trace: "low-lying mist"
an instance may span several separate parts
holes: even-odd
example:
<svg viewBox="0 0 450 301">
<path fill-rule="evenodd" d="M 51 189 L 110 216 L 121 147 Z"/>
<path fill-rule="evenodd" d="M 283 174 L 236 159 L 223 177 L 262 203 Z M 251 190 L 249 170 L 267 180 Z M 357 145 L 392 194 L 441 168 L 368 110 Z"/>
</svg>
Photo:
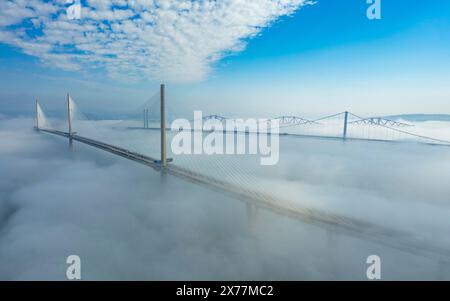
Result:
<svg viewBox="0 0 450 301">
<path fill-rule="evenodd" d="M 259 209 L 223 195 L 167 175 L 163 176 L 148 168 L 77 143 L 71 151 L 65 139 L 33 131 L 32 119 L 0 119 L 0 279 L 65 279 L 67 255 L 80 255 L 83 280 L 295 280 L 366 279 L 366 258 L 373 253 L 382 257 L 382 279 L 450 279 L 449 263 L 413 255 L 362 239 L 347 236 L 331 228 L 321 228 Z M 245 173 L 251 171 L 258 180 L 256 184 L 298 204 L 406 231 L 423 239 L 424 244 L 438 245 L 450 249 L 449 229 L 450 205 L 450 148 L 428 146 L 411 143 L 400 144 L 293 138 L 281 140 L 280 164 L 273 167 L 254 166 L 258 161 L 241 158 L 240 167 Z M 121 132 L 97 126 L 95 138 L 151 154 L 158 145 L 150 132 L 135 131 Z M 79 134 L 89 137 L 95 133 L 81 130 Z"/>
</svg>

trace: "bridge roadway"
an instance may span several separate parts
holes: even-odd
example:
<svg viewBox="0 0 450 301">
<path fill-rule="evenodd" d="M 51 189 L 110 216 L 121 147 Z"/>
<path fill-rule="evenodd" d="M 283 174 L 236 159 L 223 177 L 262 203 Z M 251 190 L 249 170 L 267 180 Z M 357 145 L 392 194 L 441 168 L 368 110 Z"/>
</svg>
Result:
<svg viewBox="0 0 450 301">
<path fill-rule="evenodd" d="M 165 168 L 161 167 L 156 159 L 115 146 L 74 134 L 70 137 L 68 133 L 60 131 L 47 129 L 38 129 L 42 132 L 60 136 L 74 140 L 145 165 L 162 172 L 181 178 L 185 180 L 225 194 L 251 204 L 285 216 L 322 227 L 332 231 L 340 232 L 367 241 L 378 243 L 414 255 L 421 256 L 441 262 L 450 263 L 450 250 L 437 246 L 433 246 L 410 233 L 404 232 L 354 219 L 325 212 L 316 209 L 308 208 L 282 200 L 266 193 L 252 191 L 236 185 L 200 174 L 172 164 Z"/>
</svg>

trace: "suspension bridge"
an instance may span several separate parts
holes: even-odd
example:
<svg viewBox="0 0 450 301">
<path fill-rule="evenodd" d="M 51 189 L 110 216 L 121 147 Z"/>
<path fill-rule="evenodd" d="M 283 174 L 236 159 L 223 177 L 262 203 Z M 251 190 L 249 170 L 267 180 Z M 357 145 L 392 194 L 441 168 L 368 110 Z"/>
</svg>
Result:
<svg viewBox="0 0 450 301">
<path fill-rule="evenodd" d="M 156 110 L 148 106 L 140 109 L 137 119 L 126 122 L 121 121 L 122 127 L 122 134 L 126 136 L 126 130 L 139 128 L 160 131 L 158 141 L 148 142 L 155 148 L 152 155 L 148 155 L 141 151 L 120 146 L 119 139 L 114 142 L 102 141 L 101 133 L 98 138 L 84 136 L 74 131 L 74 116 L 81 113 L 69 94 L 67 98 L 67 131 L 55 129 L 50 125 L 39 103 L 36 100 L 36 130 L 45 133 L 67 138 L 70 144 L 76 141 L 145 165 L 159 172 L 177 177 L 185 180 L 231 196 L 247 203 L 264 209 L 309 223 L 344 233 L 361 239 L 378 243 L 409 253 L 430 258 L 442 262 L 450 263 L 450 250 L 427 243 L 415 235 L 385 226 L 350 217 L 332 213 L 295 202 L 272 191 L 269 191 L 255 174 L 262 171 L 255 171 L 252 166 L 244 166 L 230 158 L 211 156 L 204 156 L 194 161 L 190 156 L 180 156 L 174 159 L 168 158 L 167 135 L 184 129 L 172 129 L 166 126 L 166 105 L 165 86 L 162 84 L 158 97 L 159 112 L 160 118 L 150 118 L 149 113 Z M 404 128 L 412 128 L 408 124 L 380 118 L 363 118 L 347 111 L 313 120 L 292 116 L 285 116 L 265 119 L 269 121 L 276 119 L 281 130 L 278 135 L 298 137 L 316 137 L 347 140 L 355 139 L 360 140 L 394 142 L 409 141 L 437 145 L 449 146 L 450 142 L 409 132 Z M 215 115 L 209 115 L 201 119 L 205 122 L 209 121 L 223 123 L 232 118 Z M 232 131 L 226 134 L 259 135 L 264 133 L 243 131 L 243 132 Z M 358 127 L 369 128 L 369 130 L 359 131 Z M 159 127 L 155 124 L 159 120 Z"/>
</svg>

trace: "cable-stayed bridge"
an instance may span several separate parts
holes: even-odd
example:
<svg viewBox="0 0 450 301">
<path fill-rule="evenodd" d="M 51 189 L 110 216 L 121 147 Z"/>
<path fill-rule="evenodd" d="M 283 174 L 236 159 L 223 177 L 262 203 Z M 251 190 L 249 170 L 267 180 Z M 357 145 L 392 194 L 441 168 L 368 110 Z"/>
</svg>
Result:
<svg viewBox="0 0 450 301">
<path fill-rule="evenodd" d="M 77 141 L 148 166 L 162 173 L 169 174 L 229 195 L 256 206 L 306 222 L 338 231 L 366 240 L 380 243 L 410 253 L 441 261 L 450 262 L 450 250 L 426 243 L 414 235 L 385 226 L 350 217 L 332 213 L 291 201 L 289 198 L 267 189 L 258 176 L 259 171 L 250 166 L 245 166 L 231 158 L 219 158 L 212 156 L 204 156 L 195 160 L 188 156 L 181 156 L 175 157 L 173 163 L 167 157 L 164 139 L 165 135 L 173 135 L 173 131 L 165 125 L 163 118 L 147 118 L 145 109 L 150 112 L 150 108 L 140 108 L 142 112 L 139 117 L 140 125 L 131 126 L 125 122 L 119 122 L 125 136 L 128 128 L 159 130 L 161 140 L 148 141 L 153 146 L 152 155 L 146 155 L 143 151 L 121 147 L 119 141 L 102 141 L 102 135 L 95 137 L 89 137 L 77 133 L 80 128 L 74 124 L 77 120 L 85 118 L 69 95 L 67 99 L 68 123 L 68 131 L 53 129 L 49 124 L 39 104 L 36 102 L 37 122 L 36 127 L 39 131 L 68 138 L 70 142 Z M 383 121 L 373 123 L 349 112 L 343 112 L 314 120 L 309 120 L 293 116 L 284 116 L 266 120 L 278 120 L 282 131 L 280 135 L 298 137 L 306 136 L 348 140 L 353 139 L 362 139 L 374 141 L 415 141 L 429 144 L 450 145 L 447 141 L 414 134 L 403 130 L 404 124 L 388 124 Z M 209 121 L 222 123 L 233 118 L 216 115 L 209 115 L 202 118 L 203 123 Z M 374 127 L 371 132 L 373 136 L 358 136 L 357 127 Z M 161 116 L 164 116 L 164 93 L 158 93 Z M 393 131 L 397 136 L 391 134 L 383 137 L 381 131 Z M 255 134 L 262 134 L 258 132 L 252 133 L 245 131 L 240 135 Z M 159 128 L 155 121 L 159 121 Z"/>
</svg>

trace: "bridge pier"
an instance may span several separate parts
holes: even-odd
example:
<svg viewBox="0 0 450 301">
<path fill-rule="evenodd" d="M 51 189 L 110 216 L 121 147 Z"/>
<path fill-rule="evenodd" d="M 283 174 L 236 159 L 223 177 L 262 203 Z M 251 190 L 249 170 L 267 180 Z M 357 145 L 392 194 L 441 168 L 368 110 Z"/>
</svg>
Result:
<svg viewBox="0 0 450 301">
<path fill-rule="evenodd" d="M 69 151 L 72 152 L 74 151 L 74 145 L 73 138 L 69 137 Z"/>
<path fill-rule="evenodd" d="M 345 116 L 344 118 L 344 122 L 343 139 L 345 140 L 347 138 L 348 126 L 348 118 L 349 112 L 347 111 L 345 111 L 344 116 Z"/>
<path fill-rule="evenodd" d="M 159 183 L 160 185 L 159 190 L 161 198 L 164 198 L 167 193 L 169 189 L 167 188 L 168 184 L 168 175 L 166 171 L 167 170 L 162 169 L 159 174 Z"/>
</svg>

